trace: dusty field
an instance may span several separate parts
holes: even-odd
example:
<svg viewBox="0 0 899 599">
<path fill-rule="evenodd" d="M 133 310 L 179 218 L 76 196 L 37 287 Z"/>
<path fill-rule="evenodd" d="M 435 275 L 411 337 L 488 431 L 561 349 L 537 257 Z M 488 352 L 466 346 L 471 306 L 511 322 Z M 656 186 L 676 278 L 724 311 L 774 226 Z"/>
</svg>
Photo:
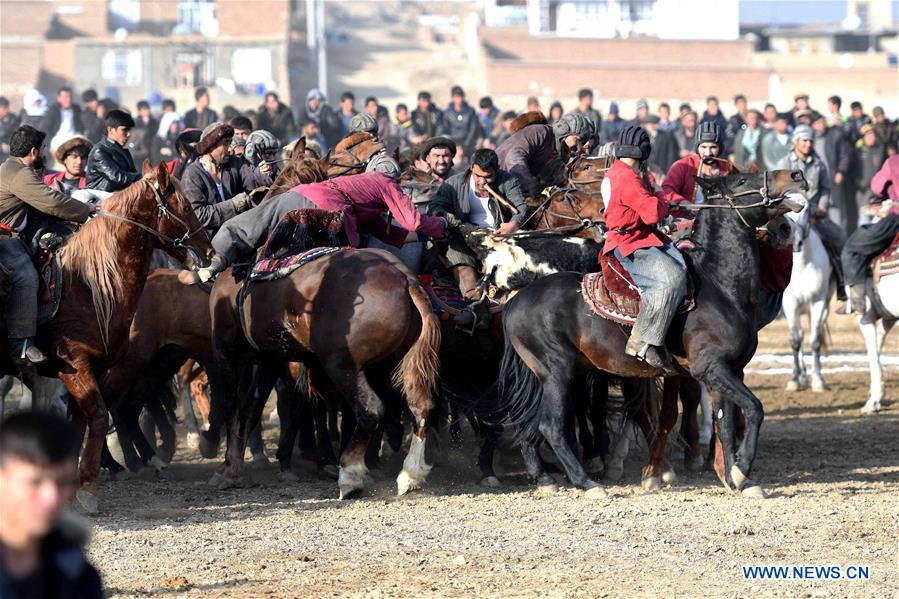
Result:
<svg viewBox="0 0 899 599">
<path fill-rule="evenodd" d="M 254 468 L 253 487 L 220 491 L 204 484 L 217 466 L 180 447 L 168 481 L 145 478 L 103 483 L 91 555 L 102 571 L 110 596 L 295 597 L 322 596 L 733 596 L 833 596 L 882 597 L 899 595 L 899 370 L 888 369 L 887 407 L 874 418 L 857 414 L 867 394 L 867 373 L 847 372 L 829 376 L 830 392 L 787 395 L 782 389 L 787 377 L 753 374 L 747 379 L 767 408 L 754 477 L 764 484 L 771 497 L 757 501 L 725 493 L 712 474 L 682 475 L 673 486 L 654 493 L 642 492 L 638 479 L 646 448 L 633 450 L 623 482 L 608 486 L 609 499 L 591 501 L 564 483 L 553 496 L 539 496 L 525 480 L 517 453 L 508 449 L 499 461 L 505 488 L 497 491 L 479 488 L 471 448 L 448 452 L 435 466 L 425 490 L 404 498 L 394 498 L 394 479 L 401 465 L 398 456 L 383 460 L 368 494 L 354 501 L 338 502 L 336 483 L 301 469 L 299 483 L 284 485 L 276 480 L 276 466 Z M 869 581 L 770 582 L 743 581 L 742 564 L 825 564 L 870 566 Z M 861 350 L 861 339 L 848 316 L 830 318 L 835 345 L 843 350 Z M 767 330 L 759 352 L 783 352 L 786 347 L 782 320 Z M 892 334 L 888 348 L 895 357 L 897 336 Z M 267 433 L 271 453 L 274 430 Z"/>
</svg>

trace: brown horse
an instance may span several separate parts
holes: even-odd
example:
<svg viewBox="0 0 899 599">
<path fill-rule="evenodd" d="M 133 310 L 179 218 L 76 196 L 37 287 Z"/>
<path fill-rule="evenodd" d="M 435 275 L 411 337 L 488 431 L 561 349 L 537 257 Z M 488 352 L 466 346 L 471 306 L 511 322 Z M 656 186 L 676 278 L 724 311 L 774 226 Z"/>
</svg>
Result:
<svg viewBox="0 0 899 599">
<path fill-rule="evenodd" d="M 102 374 L 127 352 L 129 328 L 147 277 L 153 248 L 162 249 L 189 267 L 199 267 L 212 254 L 212 248 L 202 227 L 181 192 L 178 183 L 161 163 L 154 171 L 146 160 L 143 166 L 144 178 L 106 200 L 99 214 L 73 235 L 59 255 L 64 284 L 59 308 L 55 317 L 38 331 L 38 344 L 50 349 L 50 361 L 37 371 L 45 376 L 58 376 L 65 384 L 74 402 L 73 414 L 89 428 L 79 470 L 82 488 L 79 492 L 79 502 L 87 511 L 97 511 L 96 491 L 101 452 L 107 428 L 107 411 L 97 383 Z M 6 364 L 4 370 L 12 372 L 11 364 Z"/>
</svg>

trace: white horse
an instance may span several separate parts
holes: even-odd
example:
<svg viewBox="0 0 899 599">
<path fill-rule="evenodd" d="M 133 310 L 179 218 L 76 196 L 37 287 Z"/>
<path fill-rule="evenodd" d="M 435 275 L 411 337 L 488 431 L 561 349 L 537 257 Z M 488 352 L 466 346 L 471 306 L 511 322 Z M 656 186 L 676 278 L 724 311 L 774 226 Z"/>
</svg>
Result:
<svg viewBox="0 0 899 599">
<path fill-rule="evenodd" d="M 783 309 L 790 331 L 790 342 L 794 358 L 793 378 L 785 385 L 788 392 L 808 388 L 809 376 L 804 362 L 803 345 L 804 332 L 801 323 L 802 313 L 810 314 L 810 343 L 813 360 L 811 378 L 811 389 L 819 393 L 827 388 L 822 376 L 820 356 L 823 335 L 829 311 L 829 304 L 836 290 L 836 279 L 823 242 L 811 223 L 808 208 L 797 214 L 787 214 L 793 225 L 793 262 L 790 282 L 783 295 Z"/>
<path fill-rule="evenodd" d="M 899 317 L 899 272 L 882 277 L 876 286 L 883 312 L 873 305 L 869 297 L 866 312 L 860 319 L 859 324 L 866 346 L 869 361 L 870 375 L 869 398 L 861 410 L 863 414 L 872 414 L 880 411 L 884 392 L 883 373 L 880 357 L 885 337 Z M 874 285 L 870 278 L 869 284 Z"/>
</svg>

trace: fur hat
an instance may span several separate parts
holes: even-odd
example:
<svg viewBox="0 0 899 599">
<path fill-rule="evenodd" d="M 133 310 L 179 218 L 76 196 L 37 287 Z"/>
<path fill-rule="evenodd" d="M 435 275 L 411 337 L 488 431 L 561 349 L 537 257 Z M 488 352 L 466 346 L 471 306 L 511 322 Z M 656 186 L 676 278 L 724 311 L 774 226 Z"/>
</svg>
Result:
<svg viewBox="0 0 899 599">
<path fill-rule="evenodd" d="M 93 145 L 88 139 L 82 136 L 75 136 L 59 146 L 55 153 L 55 157 L 58 162 L 63 163 L 67 154 L 68 154 L 77 150 L 82 150 L 86 156 L 90 151 Z"/>
<path fill-rule="evenodd" d="M 510 125 L 510 132 L 513 134 L 527 126 L 535 124 L 547 124 L 548 122 L 545 116 L 542 112 L 536 111 L 529 111 L 515 118 Z"/>
<path fill-rule="evenodd" d="M 452 140 L 443 136 L 436 136 L 428 139 L 421 143 L 418 149 L 417 156 L 424 160 L 432 149 L 441 147 L 446 148 L 450 151 L 451 157 L 455 156 L 457 148 L 456 143 Z"/>
<path fill-rule="evenodd" d="M 197 146 L 198 155 L 206 155 L 219 144 L 222 140 L 231 139 L 234 135 L 234 128 L 226 123 L 220 121 L 211 124 L 204 128 Z"/>
<path fill-rule="evenodd" d="M 353 147 L 363 142 L 371 140 L 376 140 L 375 136 L 367 132 L 357 132 L 349 135 L 336 144 L 334 151 L 338 153 Z"/>
</svg>

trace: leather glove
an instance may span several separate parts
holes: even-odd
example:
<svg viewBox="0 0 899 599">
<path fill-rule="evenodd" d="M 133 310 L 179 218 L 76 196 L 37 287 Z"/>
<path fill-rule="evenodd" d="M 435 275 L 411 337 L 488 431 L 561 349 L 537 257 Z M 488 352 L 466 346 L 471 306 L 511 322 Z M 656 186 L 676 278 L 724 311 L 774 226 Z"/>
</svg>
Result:
<svg viewBox="0 0 899 599">
<path fill-rule="evenodd" d="M 230 201 L 234 207 L 237 213 L 241 213 L 254 207 L 251 197 L 245 192 L 241 192 L 230 199 Z"/>
</svg>

